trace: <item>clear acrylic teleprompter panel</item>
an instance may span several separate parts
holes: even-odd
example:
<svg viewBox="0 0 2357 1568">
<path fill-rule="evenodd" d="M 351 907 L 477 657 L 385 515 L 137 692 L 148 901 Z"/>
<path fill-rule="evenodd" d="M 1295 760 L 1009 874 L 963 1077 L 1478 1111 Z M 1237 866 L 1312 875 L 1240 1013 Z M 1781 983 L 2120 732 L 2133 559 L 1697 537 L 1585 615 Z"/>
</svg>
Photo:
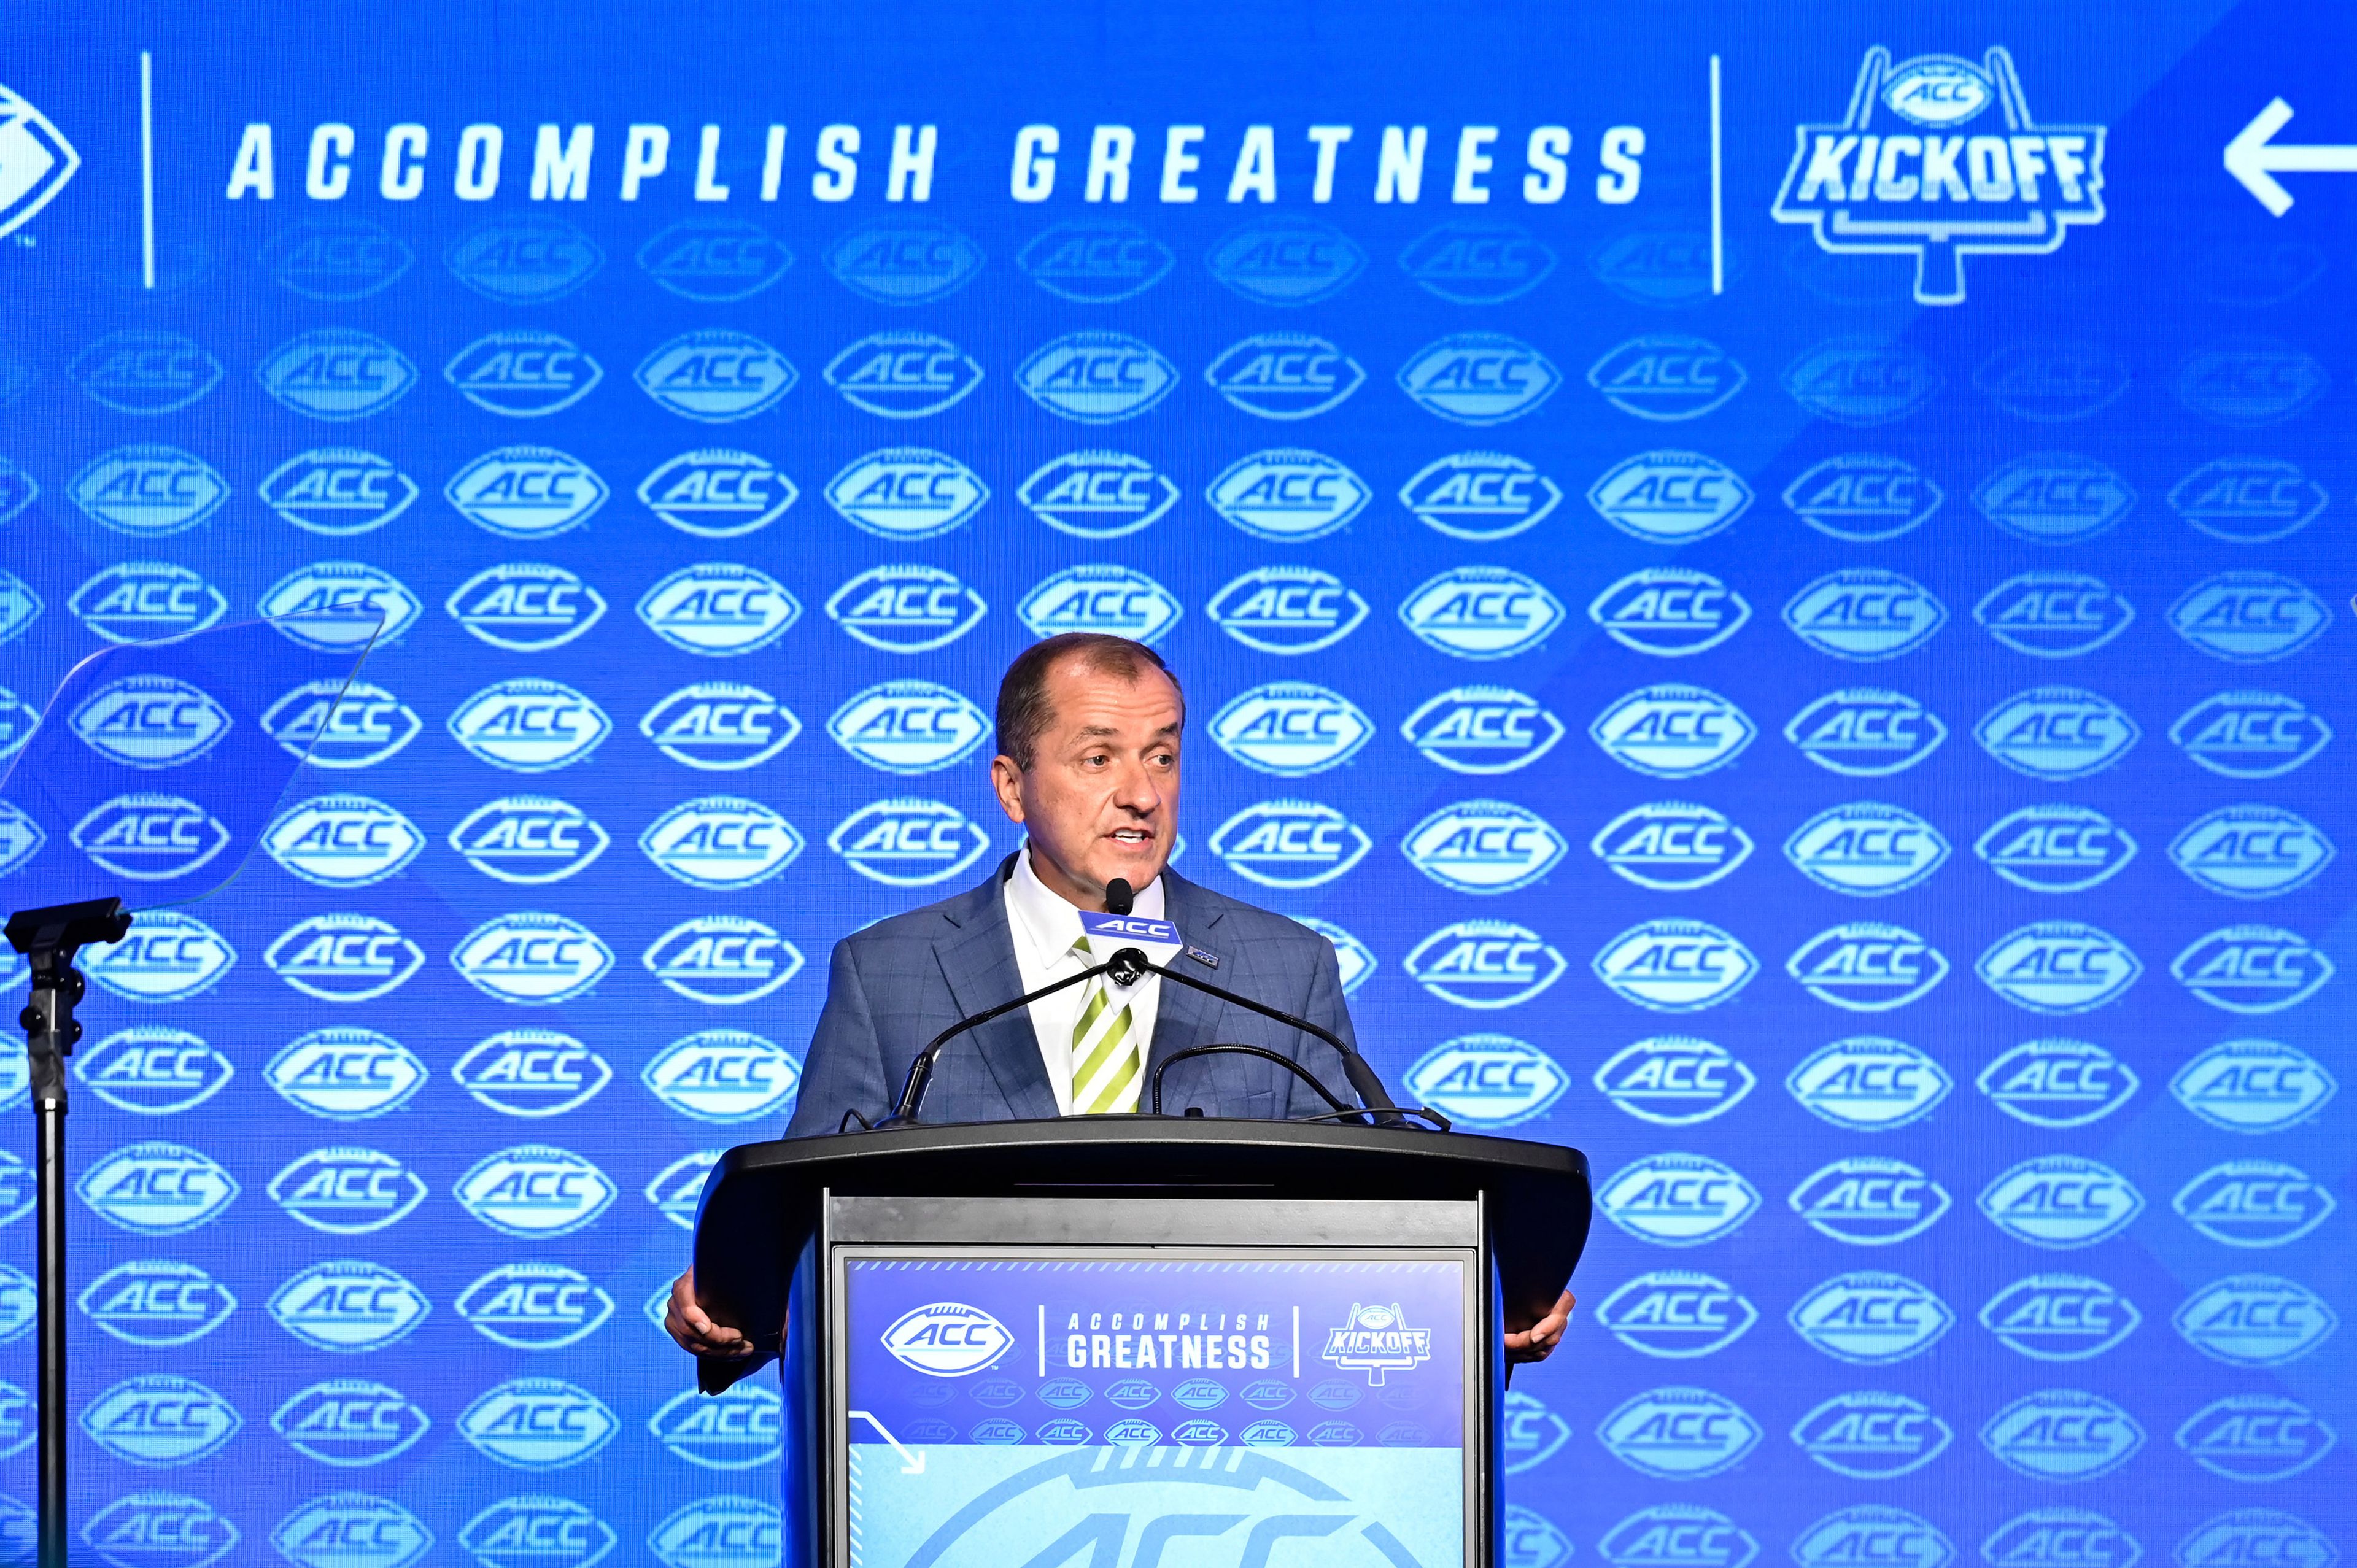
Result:
<svg viewBox="0 0 2357 1568">
<path fill-rule="evenodd" d="M 1165 1568 L 1464 1568 L 1471 1551 L 1474 1271 L 1469 1252 L 1418 1249 L 1204 1253 L 841 1247 L 837 1251 L 837 1410 L 849 1413 L 837 1449 L 841 1561 L 849 1568 L 1041 1568 L 1153 1562 Z"/>
<path fill-rule="evenodd" d="M 221 627 L 180 638 L 109 648 L 78 663 L 61 682 L 27 736 L 0 736 L 0 757 L 14 749 L 0 782 L 0 912 L 116 896 L 134 910 L 190 903 L 227 885 L 272 822 L 283 797 L 383 623 L 373 608 L 333 608 Z"/>
</svg>

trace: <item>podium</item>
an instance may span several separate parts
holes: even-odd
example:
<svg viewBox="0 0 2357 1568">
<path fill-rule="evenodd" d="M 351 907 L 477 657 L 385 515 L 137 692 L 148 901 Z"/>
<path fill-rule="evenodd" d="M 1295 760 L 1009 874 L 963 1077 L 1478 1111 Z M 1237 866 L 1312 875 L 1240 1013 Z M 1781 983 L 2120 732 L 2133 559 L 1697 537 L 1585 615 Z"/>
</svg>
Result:
<svg viewBox="0 0 2357 1568">
<path fill-rule="evenodd" d="M 754 1359 L 698 1362 L 702 1389 L 714 1394 L 780 1357 L 784 1423 L 783 1559 L 787 1568 L 1458 1568 L 1501 1564 L 1502 1332 L 1525 1328 L 1550 1310 L 1582 1253 L 1592 1213 L 1586 1157 L 1563 1146 L 1403 1128 L 1135 1115 L 885 1129 L 744 1145 L 724 1155 L 704 1189 L 694 1245 L 698 1296 L 709 1313 L 755 1339 Z"/>
</svg>

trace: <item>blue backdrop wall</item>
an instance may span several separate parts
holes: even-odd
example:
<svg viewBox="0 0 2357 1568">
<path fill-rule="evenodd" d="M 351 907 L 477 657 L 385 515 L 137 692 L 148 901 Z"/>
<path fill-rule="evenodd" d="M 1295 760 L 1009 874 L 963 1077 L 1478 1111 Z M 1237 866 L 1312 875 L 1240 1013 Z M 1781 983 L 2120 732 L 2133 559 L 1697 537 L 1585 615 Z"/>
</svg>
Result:
<svg viewBox="0 0 2357 1568">
<path fill-rule="evenodd" d="M 24 0 L 0 14 L 0 747 L 76 660 L 114 640 L 359 599 L 390 624 L 247 873 L 96 961 L 75 1109 L 76 1530 L 115 1568 L 221 1562 L 755 1564 L 775 1552 L 776 1400 L 758 1387 L 705 1404 L 651 1319 L 713 1153 L 782 1125 L 833 940 L 864 922 L 967 886 L 1017 842 L 983 785 L 996 674 L 1035 634 L 1096 626 L 1154 640 L 1187 682 L 1186 875 L 1315 922 L 1343 951 L 1361 1035 L 1389 1079 L 1475 1129 L 1577 1143 L 1594 1162 L 1601 1209 L 1566 1350 L 1517 1380 L 1510 1412 L 1510 1568 L 1842 1563 L 2327 1568 L 2351 1528 L 2347 1102 L 2349 621 L 2352 195 L 2344 174 L 2270 172 L 2282 145 L 2357 140 L 2347 21 L 2313 5 L 1047 6 L 67 5 Z M 0 822 L 0 903 L 95 857 L 166 899 L 207 832 L 160 770 L 69 833 Z M 5 1539 L 29 1541 L 30 1191 L 8 1163 L 0 1360 Z M 320 725 L 326 656 L 290 639 L 274 729 L 298 745 Z"/>
</svg>

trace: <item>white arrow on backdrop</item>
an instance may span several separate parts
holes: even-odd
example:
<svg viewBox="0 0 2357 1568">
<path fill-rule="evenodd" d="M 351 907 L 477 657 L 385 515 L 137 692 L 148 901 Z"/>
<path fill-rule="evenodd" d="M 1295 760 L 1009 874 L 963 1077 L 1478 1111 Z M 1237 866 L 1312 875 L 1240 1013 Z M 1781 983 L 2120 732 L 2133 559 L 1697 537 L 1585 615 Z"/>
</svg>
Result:
<svg viewBox="0 0 2357 1568">
<path fill-rule="evenodd" d="M 2281 217 L 2295 203 L 2292 196 L 2273 176 L 2284 172 L 2357 172 L 2357 145 L 2284 145 L 2272 143 L 2272 137 L 2293 118 L 2294 110 L 2278 96 L 2273 101 L 2227 145 L 2223 153 L 2224 168 L 2275 216 Z"/>
</svg>

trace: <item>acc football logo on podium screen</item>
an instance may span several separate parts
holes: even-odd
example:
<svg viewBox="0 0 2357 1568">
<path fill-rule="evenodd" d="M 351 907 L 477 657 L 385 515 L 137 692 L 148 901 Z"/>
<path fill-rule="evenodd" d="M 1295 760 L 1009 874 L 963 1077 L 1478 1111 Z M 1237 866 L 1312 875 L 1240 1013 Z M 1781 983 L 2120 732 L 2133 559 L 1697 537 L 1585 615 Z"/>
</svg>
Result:
<svg viewBox="0 0 2357 1568">
<path fill-rule="evenodd" d="M 913 1370 L 935 1376 L 963 1376 L 985 1369 L 1004 1356 L 1016 1343 L 1011 1330 L 989 1313 L 963 1304 L 937 1303 L 905 1313 L 886 1329 L 881 1338 L 887 1351 Z"/>
<path fill-rule="evenodd" d="M 2032 117 L 2008 49 L 1993 47 L 1980 65 L 1946 54 L 1917 56 L 1893 66 L 1887 48 L 1867 50 L 1842 122 L 1796 126 L 1795 152 L 1770 212 L 1777 221 L 1810 225 L 1822 250 L 1836 254 L 1911 252 L 1918 258 L 1914 296 L 1919 305 L 1958 304 L 1965 298 L 1964 255 L 1974 253 L 2049 253 L 2060 248 L 2071 225 L 2101 223 L 2104 126 L 2039 123 Z M 1993 107 L 2001 113 L 1975 126 Z"/>
</svg>

